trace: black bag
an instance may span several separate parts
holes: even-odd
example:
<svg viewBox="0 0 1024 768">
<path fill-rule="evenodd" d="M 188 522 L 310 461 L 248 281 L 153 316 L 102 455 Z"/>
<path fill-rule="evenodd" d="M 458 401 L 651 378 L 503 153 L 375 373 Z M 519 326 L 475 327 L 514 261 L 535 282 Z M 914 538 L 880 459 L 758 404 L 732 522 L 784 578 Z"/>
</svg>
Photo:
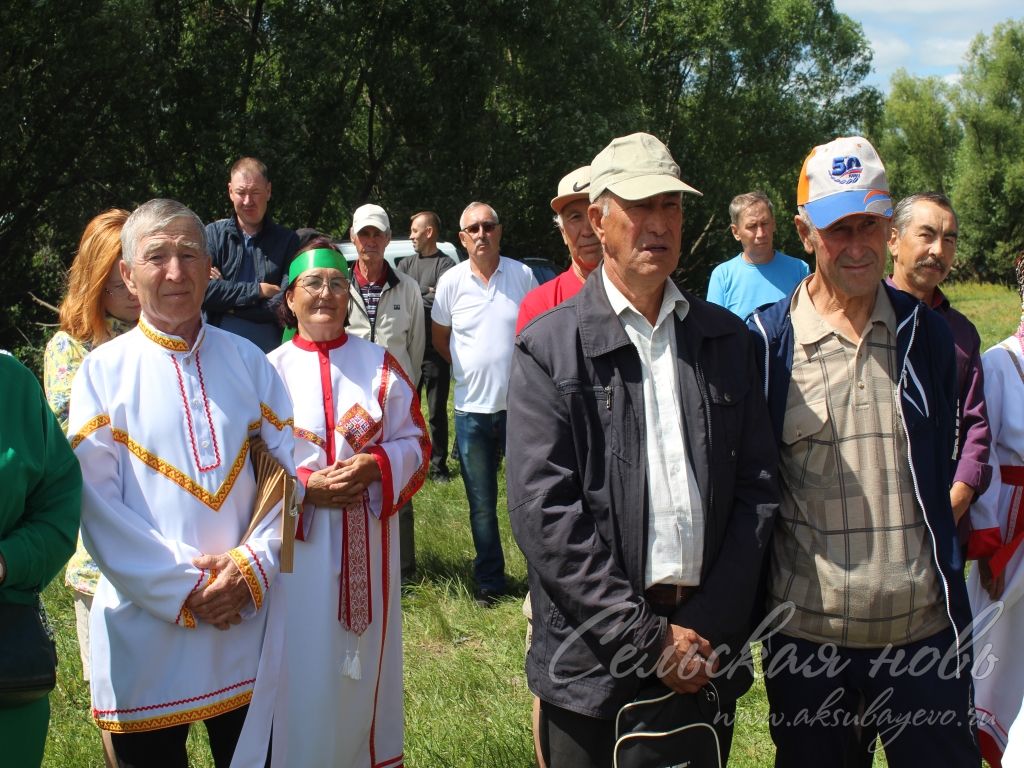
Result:
<svg viewBox="0 0 1024 768">
<path fill-rule="evenodd" d="M 717 692 L 711 683 L 697 693 L 688 695 L 674 693 L 663 687 L 649 691 L 621 708 L 616 718 L 616 741 L 614 749 L 614 768 L 722 768 L 719 738 L 714 726 L 721 713 Z"/>
<path fill-rule="evenodd" d="M 46 696 L 56 685 L 56 649 L 44 615 L 42 605 L 38 602 L 34 605 L 14 604 L 0 602 L 0 707 L 7 708 L 21 706 Z"/>
</svg>

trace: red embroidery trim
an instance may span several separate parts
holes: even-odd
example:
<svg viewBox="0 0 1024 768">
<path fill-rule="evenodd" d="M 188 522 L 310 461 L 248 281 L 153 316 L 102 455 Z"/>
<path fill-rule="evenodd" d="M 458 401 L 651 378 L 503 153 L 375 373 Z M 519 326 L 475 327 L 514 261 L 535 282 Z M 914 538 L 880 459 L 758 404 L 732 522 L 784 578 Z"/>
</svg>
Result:
<svg viewBox="0 0 1024 768">
<path fill-rule="evenodd" d="M 381 550 L 382 554 L 381 565 L 382 599 L 383 609 L 382 630 L 374 695 L 373 714 L 371 719 L 369 744 L 371 763 L 376 765 L 375 748 L 375 731 L 382 666 L 387 637 L 390 593 L 389 567 L 390 559 L 390 524 L 382 519 L 381 524 Z"/>
<path fill-rule="evenodd" d="M 248 551 L 256 565 L 261 575 L 265 589 L 269 589 L 269 582 L 259 558 L 249 544 L 244 545 Z"/>
<path fill-rule="evenodd" d="M 126 714 L 144 711 L 149 711 L 183 704 L 194 703 L 255 683 L 255 678 L 246 680 L 237 683 L 201 696 L 193 697 L 164 703 L 133 708 L 103 710 L 93 709 L 93 717 L 97 718 L 102 715 L 117 714 L 119 713 Z"/>
<path fill-rule="evenodd" d="M 180 393 L 186 416 L 189 436 L 195 463 L 198 471 L 203 472 L 215 469 L 221 465 L 221 458 L 219 447 L 210 412 L 209 401 L 205 388 L 205 384 L 200 363 L 198 350 L 195 355 L 201 394 L 204 402 L 204 406 L 213 445 L 215 457 L 214 463 L 208 466 L 203 466 L 198 455 L 198 447 L 194 430 L 193 422 L 187 396 L 185 391 L 181 369 L 177 360 L 172 354 L 170 357 L 175 369 Z"/>
<path fill-rule="evenodd" d="M 200 572 L 199 577 L 193 587 L 190 591 L 188 596 L 183 602 L 175 621 L 175 624 L 179 624 L 182 614 L 186 609 L 185 604 L 190 596 L 200 587 L 205 576 L 205 569 L 201 569 Z"/>
</svg>

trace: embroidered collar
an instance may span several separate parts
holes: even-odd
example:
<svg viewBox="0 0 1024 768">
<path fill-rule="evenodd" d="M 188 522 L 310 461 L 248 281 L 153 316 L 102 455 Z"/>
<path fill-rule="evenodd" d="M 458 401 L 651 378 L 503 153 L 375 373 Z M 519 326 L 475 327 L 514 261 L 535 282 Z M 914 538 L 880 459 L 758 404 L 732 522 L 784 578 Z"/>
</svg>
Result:
<svg viewBox="0 0 1024 768">
<path fill-rule="evenodd" d="M 172 352 L 187 353 L 191 351 L 188 343 L 181 337 L 164 333 L 151 326 L 146 320 L 144 316 L 140 316 L 138 323 L 138 328 L 144 336 L 157 345 Z M 196 350 L 200 347 L 205 337 L 206 324 L 201 320 L 201 326 L 194 345 L 191 349 Z"/>
<path fill-rule="evenodd" d="M 321 342 L 315 342 L 306 339 L 297 334 L 292 338 L 292 342 L 299 348 L 305 351 L 315 351 L 326 352 L 335 349 L 344 345 L 347 340 L 347 335 L 343 330 L 340 336 L 332 340 Z"/>
</svg>

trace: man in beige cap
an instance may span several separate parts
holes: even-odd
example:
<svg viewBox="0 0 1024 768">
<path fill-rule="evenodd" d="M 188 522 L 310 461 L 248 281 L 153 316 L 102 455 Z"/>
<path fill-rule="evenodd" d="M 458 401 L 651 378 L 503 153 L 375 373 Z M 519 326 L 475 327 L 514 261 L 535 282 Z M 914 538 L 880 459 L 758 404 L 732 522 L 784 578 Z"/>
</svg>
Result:
<svg viewBox="0 0 1024 768">
<path fill-rule="evenodd" d="M 587 277 L 600 262 L 602 254 L 600 243 L 590 224 L 587 212 L 589 202 L 590 166 L 584 166 L 573 171 L 561 179 L 558 186 L 558 195 L 549 203 L 555 214 L 554 220 L 569 251 L 571 262 L 569 268 L 559 276 L 531 291 L 523 300 L 520 306 L 516 327 L 517 334 L 535 317 L 578 293 Z"/>
<path fill-rule="evenodd" d="M 663 143 L 646 133 L 615 139 L 591 163 L 589 223 L 602 244 L 603 262 L 577 294 L 532 322 L 520 333 L 513 357 L 509 388 L 507 491 L 512 530 L 527 559 L 535 629 L 526 664 L 529 687 L 541 700 L 540 740 L 548 768 L 629 765 L 631 747 L 640 741 L 673 763 L 713 764 L 728 759 L 735 702 L 753 681 L 749 668 L 732 662 L 747 644 L 764 547 L 778 503 L 774 474 L 777 460 L 751 338 L 737 317 L 678 288 L 669 278 L 680 259 L 684 192 L 700 194 L 680 179 L 680 169 Z M 621 739 L 637 730 L 665 732 L 662 739 Z"/>
<path fill-rule="evenodd" d="M 426 332 L 423 322 L 423 304 L 418 284 L 412 278 L 393 269 L 384 258 L 384 252 L 391 239 L 390 221 L 386 211 L 379 205 L 365 204 L 354 210 L 350 236 L 357 252 L 357 260 L 352 270 L 350 289 L 347 332 L 385 347 L 398 362 L 410 381 L 410 385 L 415 391 L 420 378 L 425 345 Z M 400 554 L 402 584 L 411 583 L 415 578 L 414 510 L 411 500 L 399 508 Z"/>
</svg>

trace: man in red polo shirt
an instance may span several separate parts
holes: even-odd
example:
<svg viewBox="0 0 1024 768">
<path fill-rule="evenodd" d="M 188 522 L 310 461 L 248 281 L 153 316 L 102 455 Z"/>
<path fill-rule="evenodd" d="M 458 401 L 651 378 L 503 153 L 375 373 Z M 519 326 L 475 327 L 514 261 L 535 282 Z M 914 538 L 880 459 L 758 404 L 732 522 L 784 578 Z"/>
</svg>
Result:
<svg viewBox="0 0 1024 768">
<path fill-rule="evenodd" d="M 534 318 L 578 293 L 587 277 L 600 262 L 602 255 L 600 243 L 589 222 L 587 214 L 589 203 L 590 166 L 584 166 L 563 177 L 558 186 L 558 195 L 549 203 L 556 215 L 554 219 L 569 250 L 571 261 L 570 267 L 555 279 L 543 284 L 526 295 L 520 305 L 516 328 L 516 335 Z"/>
</svg>

